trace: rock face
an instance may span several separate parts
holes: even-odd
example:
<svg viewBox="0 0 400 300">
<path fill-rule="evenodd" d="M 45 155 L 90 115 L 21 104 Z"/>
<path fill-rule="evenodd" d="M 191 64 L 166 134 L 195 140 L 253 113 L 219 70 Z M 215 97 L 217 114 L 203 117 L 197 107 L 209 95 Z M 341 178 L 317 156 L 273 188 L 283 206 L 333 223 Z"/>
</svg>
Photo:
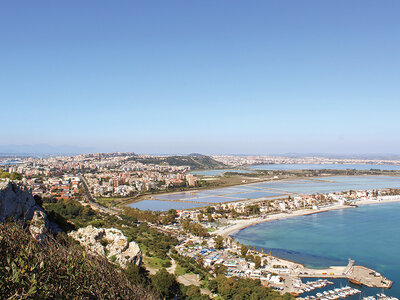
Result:
<svg viewBox="0 0 400 300">
<path fill-rule="evenodd" d="M 117 262 L 120 266 L 125 267 L 127 263 L 133 263 L 137 265 L 141 265 L 142 253 L 138 245 L 134 242 L 129 242 L 120 230 L 113 228 L 97 228 L 90 225 L 84 228 L 80 228 L 78 231 L 74 231 L 68 234 L 68 235 L 81 243 L 89 252 L 107 257 L 111 261 Z"/>
<path fill-rule="evenodd" d="M 44 239 L 48 232 L 49 224 L 46 213 L 44 211 L 40 210 L 35 210 L 29 226 L 29 230 L 31 234 L 35 239 L 40 240 L 40 241 Z"/>
<path fill-rule="evenodd" d="M 48 222 L 46 213 L 36 202 L 32 195 L 31 191 L 23 186 L 23 185 L 8 181 L 0 182 L 0 221 L 2 222 L 8 218 L 25 222 L 30 221 L 29 230 L 32 236 L 38 240 L 42 240 L 46 234 L 48 229 Z"/>
</svg>

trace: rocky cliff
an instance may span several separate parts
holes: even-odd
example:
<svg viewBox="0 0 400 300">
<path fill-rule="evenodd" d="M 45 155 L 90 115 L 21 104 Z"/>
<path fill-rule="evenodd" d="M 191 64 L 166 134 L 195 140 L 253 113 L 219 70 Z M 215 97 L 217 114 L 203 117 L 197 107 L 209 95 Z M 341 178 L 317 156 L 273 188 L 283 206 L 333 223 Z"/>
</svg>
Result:
<svg viewBox="0 0 400 300">
<path fill-rule="evenodd" d="M 49 223 L 45 211 L 36 202 L 30 190 L 26 188 L 21 184 L 9 181 L 0 182 L 0 221 L 2 222 L 9 218 L 16 220 L 20 220 L 26 224 L 30 224 L 28 228 L 32 236 L 38 240 L 42 240 L 48 231 Z"/>
<path fill-rule="evenodd" d="M 103 256 L 105 256 L 111 261 L 117 262 L 120 266 L 125 267 L 127 263 L 133 263 L 137 265 L 141 265 L 142 253 L 138 245 L 134 242 L 129 242 L 120 230 L 113 228 L 96 228 L 90 225 L 84 228 L 81 228 L 77 231 L 70 232 L 68 235 L 81 243 L 89 252 Z"/>
</svg>

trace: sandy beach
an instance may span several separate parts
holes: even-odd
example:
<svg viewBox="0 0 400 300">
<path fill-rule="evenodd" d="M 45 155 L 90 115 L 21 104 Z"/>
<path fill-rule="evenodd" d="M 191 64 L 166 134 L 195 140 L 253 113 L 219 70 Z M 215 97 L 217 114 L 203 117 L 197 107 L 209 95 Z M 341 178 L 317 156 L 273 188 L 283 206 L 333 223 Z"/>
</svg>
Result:
<svg viewBox="0 0 400 300">
<path fill-rule="evenodd" d="M 325 207 L 318 209 L 305 209 L 294 211 L 290 213 L 282 213 L 266 215 L 262 217 L 246 219 L 241 219 L 235 220 L 230 222 L 230 225 L 224 227 L 216 230 L 212 234 L 216 235 L 220 235 L 224 237 L 230 236 L 243 229 L 260 223 L 277 220 L 313 214 L 320 213 L 333 210 L 355 208 L 354 206 L 336 204 L 331 206 Z M 384 203 L 395 202 L 400 202 L 400 196 L 384 196 L 377 200 L 362 200 L 355 202 L 357 206 L 358 205 L 380 204 Z"/>
</svg>

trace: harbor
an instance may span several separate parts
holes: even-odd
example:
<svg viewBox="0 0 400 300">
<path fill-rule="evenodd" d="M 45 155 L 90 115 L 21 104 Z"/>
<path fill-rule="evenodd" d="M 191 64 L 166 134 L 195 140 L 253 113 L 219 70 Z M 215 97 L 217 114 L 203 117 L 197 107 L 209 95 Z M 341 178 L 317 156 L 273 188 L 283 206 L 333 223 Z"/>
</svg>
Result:
<svg viewBox="0 0 400 300">
<path fill-rule="evenodd" d="M 350 259 L 347 266 L 334 266 L 323 269 L 318 269 L 308 268 L 301 264 L 276 257 L 268 257 L 268 265 L 264 268 L 273 274 L 276 274 L 280 276 L 281 280 L 274 282 L 274 286 L 278 287 L 283 292 L 288 292 L 297 296 L 315 289 L 324 287 L 328 284 L 333 284 L 328 280 L 341 278 L 346 279 L 351 283 L 355 285 L 364 286 L 369 288 L 386 289 L 390 289 L 393 283 L 393 282 L 379 273 L 371 269 L 361 266 L 355 265 L 355 261 Z M 306 285 L 302 284 L 302 278 L 313 278 L 317 279 L 314 283 Z M 261 280 L 270 278 L 260 277 Z"/>
<path fill-rule="evenodd" d="M 320 280 L 339 281 L 334 288 L 348 285 L 364 292 L 353 300 L 368 296 L 372 296 L 379 300 L 375 295 L 382 294 L 398 297 L 399 287 L 396 283 L 398 279 L 398 271 L 396 257 L 397 239 L 393 237 L 392 223 L 397 217 L 399 204 L 395 202 L 376 205 L 359 205 L 359 208 L 327 211 L 321 214 L 306 215 L 263 223 L 248 227 L 232 236 L 242 243 L 255 246 L 260 250 L 264 248 L 266 253 L 272 250 L 274 256 L 280 257 L 273 260 L 270 265 L 278 265 L 282 267 L 277 269 L 269 268 L 270 271 L 279 274 L 284 280 L 279 284 L 283 291 L 288 291 L 303 298 L 307 296 L 316 296 L 316 292 L 311 293 L 300 282 Z M 381 249 L 368 248 L 367 238 L 378 240 L 385 243 L 386 247 Z M 355 255 L 356 260 L 344 260 L 351 255 Z M 300 244 L 305 239 L 307 243 Z"/>
</svg>

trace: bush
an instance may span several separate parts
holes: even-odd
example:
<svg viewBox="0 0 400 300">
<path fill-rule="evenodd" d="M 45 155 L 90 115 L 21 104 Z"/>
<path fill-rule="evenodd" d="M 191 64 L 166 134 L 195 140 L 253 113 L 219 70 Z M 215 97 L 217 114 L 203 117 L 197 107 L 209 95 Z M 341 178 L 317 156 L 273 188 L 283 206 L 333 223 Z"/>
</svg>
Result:
<svg viewBox="0 0 400 300">
<path fill-rule="evenodd" d="M 153 288 L 158 294 L 164 298 L 172 299 L 174 296 L 178 294 L 179 290 L 179 285 L 176 280 L 175 276 L 169 273 L 164 269 L 160 269 L 156 274 L 151 277 L 151 280 Z"/>
<path fill-rule="evenodd" d="M 294 299 L 294 297 L 287 293 L 283 295 L 280 295 L 279 292 L 274 291 L 270 288 L 262 286 L 260 280 L 246 279 L 241 278 L 233 277 L 228 278 L 222 275 L 218 275 L 216 278 L 208 283 L 208 286 L 211 291 L 219 294 L 222 299 L 268 299 L 285 300 Z"/>
<path fill-rule="evenodd" d="M 39 299 L 58 298 L 67 299 L 71 298 L 102 299 L 157 299 L 157 295 L 140 285 L 131 283 L 124 273 L 120 272 L 103 257 L 88 255 L 76 244 L 64 236 L 56 239 L 50 237 L 42 243 L 37 242 L 24 229 L 20 223 L 9 222 L 0 224 L 0 299 L 17 298 L 35 298 Z"/>
</svg>

